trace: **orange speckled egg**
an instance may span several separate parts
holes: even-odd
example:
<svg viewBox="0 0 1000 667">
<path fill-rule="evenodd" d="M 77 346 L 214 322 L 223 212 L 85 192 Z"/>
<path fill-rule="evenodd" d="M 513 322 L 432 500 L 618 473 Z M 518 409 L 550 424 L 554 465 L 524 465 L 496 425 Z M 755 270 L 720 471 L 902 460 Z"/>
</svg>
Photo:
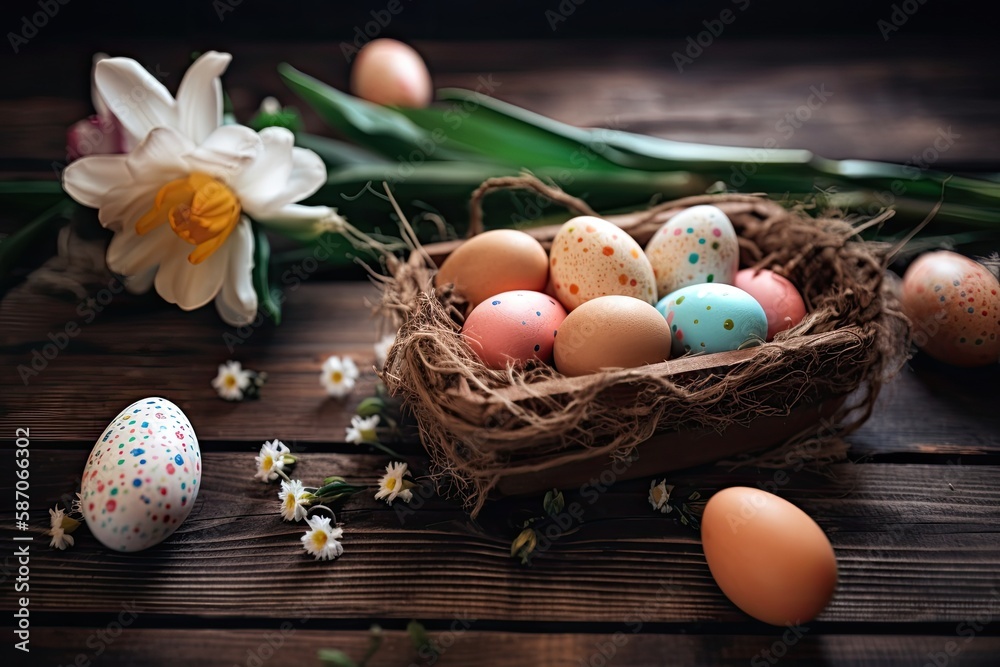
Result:
<svg viewBox="0 0 1000 667">
<path fill-rule="evenodd" d="M 511 290 L 527 290 L 539 292 L 545 290 L 548 278 L 548 257 L 543 247 L 536 239 L 522 231 L 500 229 L 481 233 L 465 241 L 444 261 L 434 279 L 436 287 L 451 284 L 474 306 L 494 295 Z"/>
<path fill-rule="evenodd" d="M 911 264 L 904 276 L 902 287 L 902 306 L 913 327 L 913 339 L 920 349 L 938 360 L 959 366 L 971 367 L 997 363 L 1000 358 L 1000 282 L 985 266 L 951 251 L 937 251 L 923 255 Z"/>
<path fill-rule="evenodd" d="M 594 373 L 607 368 L 632 368 L 668 360 L 671 349 L 671 333 L 665 319 L 653 306 L 636 298 L 617 295 L 596 297 L 582 304 L 568 315 L 559 330 L 555 340 L 554 359 L 557 370 L 568 376 L 578 376 Z"/>
<path fill-rule="evenodd" d="M 837 583 L 837 564 L 832 546 L 821 528 L 800 509 L 782 498 L 758 489 L 743 487 L 730 487 L 714 494 L 705 507 L 702 518 L 702 539 L 705 556 L 712 576 L 729 600 L 750 616 L 773 625 L 797 625 L 810 621 L 822 612 L 832 597 Z"/>
<path fill-rule="evenodd" d="M 610 222 L 592 216 L 582 216 L 567 221 L 560 229 L 553 240 L 549 260 L 553 287 L 558 298 L 567 309 L 571 311 L 592 298 L 609 295 L 619 295 L 637 298 L 650 304 L 656 301 L 656 286 L 652 268 L 641 248 L 629 234 Z"/>
<path fill-rule="evenodd" d="M 495 295 L 485 300 L 472 310 L 465 322 L 462 333 L 473 350 L 488 367 L 502 370 L 510 363 L 520 366 L 534 358 L 547 362 L 551 361 L 554 341 L 557 331 L 566 317 L 565 309 L 550 296 L 535 291 L 512 291 Z"/>
<path fill-rule="evenodd" d="M 767 318 L 767 341 L 772 340 L 776 334 L 797 325 L 804 317 L 806 313 L 804 301 L 794 285 L 786 278 L 766 269 L 756 271 L 752 269 L 743 269 L 736 274 L 734 286 L 750 294 L 762 307 Z"/>
</svg>

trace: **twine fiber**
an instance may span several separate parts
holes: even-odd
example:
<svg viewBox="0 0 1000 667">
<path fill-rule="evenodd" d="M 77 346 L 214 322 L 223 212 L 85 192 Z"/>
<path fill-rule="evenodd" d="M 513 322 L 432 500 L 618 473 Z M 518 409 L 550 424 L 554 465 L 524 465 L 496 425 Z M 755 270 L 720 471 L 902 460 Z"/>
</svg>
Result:
<svg viewBox="0 0 1000 667">
<path fill-rule="evenodd" d="M 752 460 L 756 464 L 781 466 L 785 450 L 797 443 L 812 442 L 813 460 L 824 463 L 843 457 L 846 447 L 840 438 L 868 418 L 882 383 L 905 362 L 909 347 L 909 327 L 893 296 L 883 286 L 887 246 L 861 241 L 857 231 L 879 220 L 862 223 L 831 215 L 817 218 L 757 195 L 721 194 L 685 198 L 626 215 L 606 217 L 644 244 L 665 221 L 684 208 L 702 203 L 720 207 L 732 221 L 740 240 L 741 266 L 770 269 L 792 280 L 804 298 L 808 313 L 801 323 L 751 351 L 682 358 L 639 368 L 607 371 L 579 378 L 567 378 L 542 363 L 502 371 L 486 368 L 459 335 L 467 304 L 449 287 L 434 289 L 433 247 L 422 248 L 409 234 L 412 250 L 408 261 L 387 257 L 387 274 L 376 279 L 382 290 L 381 312 L 400 327 L 381 377 L 392 394 L 400 396 L 418 424 L 421 439 L 431 459 L 431 474 L 438 485 L 461 497 L 474 516 L 504 476 L 549 470 L 557 480 L 560 465 L 598 455 L 595 475 L 615 457 L 627 457 L 635 446 L 657 432 L 709 428 L 721 432 L 736 424 L 747 426 L 761 416 L 787 416 L 795 406 L 837 399 L 832 417 Z M 481 200 L 487 193 L 504 188 L 532 189 L 580 214 L 595 214 L 585 203 L 529 175 L 488 180 L 474 193 L 471 205 L 470 235 L 482 230 Z M 546 245 L 557 227 L 526 230 Z"/>
</svg>

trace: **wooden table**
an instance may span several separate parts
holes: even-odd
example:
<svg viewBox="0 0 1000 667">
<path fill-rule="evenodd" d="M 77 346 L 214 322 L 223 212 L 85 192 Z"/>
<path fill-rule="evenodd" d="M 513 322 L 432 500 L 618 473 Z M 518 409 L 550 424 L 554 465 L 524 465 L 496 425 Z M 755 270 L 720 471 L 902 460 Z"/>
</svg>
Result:
<svg viewBox="0 0 1000 667">
<path fill-rule="evenodd" d="M 526 568 L 508 555 L 524 513 L 540 508 L 540 497 L 492 502 L 474 522 L 453 499 L 430 497 L 404 516 L 364 492 L 346 501 L 337 517 L 345 524 L 344 555 L 334 563 L 316 563 L 299 548 L 300 527 L 280 521 L 275 488 L 253 480 L 254 454 L 265 439 L 280 438 L 302 457 L 296 475 L 309 480 L 336 473 L 363 484 L 375 484 L 388 456 L 344 442 L 344 430 L 358 402 L 374 391 L 374 327 L 366 301 L 376 296 L 368 283 L 308 281 L 288 296 L 284 325 L 256 327 L 231 353 L 214 310 L 182 313 L 152 298 L 117 297 L 25 386 L 15 369 L 68 323 L 81 321 L 76 303 L 10 294 L 0 304 L 0 418 L 4 452 L 12 457 L 15 428 L 31 429 L 30 661 L 32 665 L 316 664 L 317 649 L 338 648 L 360 658 L 373 622 L 384 628 L 385 645 L 371 665 L 421 664 L 404 630 L 409 619 L 420 619 L 440 649 L 439 665 L 877 664 L 995 665 L 1000 652 L 1000 419 L 997 369 L 958 371 L 919 358 L 886 387 L 871 420 L 850 438 L 849 460 L 820 473 L 710 466 L 671 475 L 671 483 L 706 494 L 728 485 L 765 485 L 804 509 L 828 534 L 837 554 L 841 577 L 834 601 L 818 620 L 790 631 L 753 622 L 726 600 L 709 575 L 697 533 L 651 510 L 646 498 L 649 480 L 616 483 L 587 509 L 580 530 L 561 536 Z M 873 48 L 814 47 L 792 65 L 767 45 L 718 44 L 716 52 L 739 70 L 729 73 L 708 57 L 690 79 L 665 78 L 671 63 L 665 56 L 638 66 L 635 56 L 609 56 L 581 48 L 578 69 L 557 48 L 531 43 L 508 59 L 484 46 L 427 45 L 454 84 L 474 80 L 473 73 L 503 67 L 507 98 L 576 122 L 597 122 L 606 114 L 629 116 L 635 128 L 671 136 L 759 145 L 779 115 L 816 81 L 842 81 L 826 119 L 804 127 L 792 145 L 820 147 L 830 154 L 905 160 L 937 124 L 963 121 L 977 141 L 959 144 L 947 160 L 988 170 L 997 168 L 996 91 L 966 69 L 978 51 L 967 46 L 929 57 L 901 38 L 898 49 L 875 57 Z M 205 455 L 203 486 L 189 520 L 164 544 L 140 554 L 112 554 L 81 528 L 75 546 L 64 553 L 47 548 L 47 509 L 77 489 L 87 454 L 108 421 L 124 406 L 146 395 L 165 395 L 189 414 Z M 271 375 L 261 400 L 233 404 L 220 401 L 209 384 L 219 363 L 231 358 Z M 5 501 L 0 512 L 0 595 L 7 610 L 15 604 L 13 470 L 8 464 L 0 482 Z M 317 380 L 320 364 L 330 354 L 352 356 L 364 371 L 355 392 L 343 402 L 326 398 Z M 273 82 L 254 83 L 240 60 L 275 63 L 280 47 L 238 50 L 233 89 L 248 102 Z M 38 95 L 26 107 L 49 110 L 53 126 L 42 138 L 46 158 L 60 147 L 53 129 L 83 112 L 82 106 Z M 411 439 L 395 445 L 420 475 L 428 466 L 419 444 Z M 18 153 L 12 130 L 3 130 L 10 170 L 39 153 Z M 946 81 L 966 103 L 948 105 L 936 85 Z M 692 94 L 672 105 L 668 92 L 674 85 Z M 577 82 L 550 92 L 541 86 L 557 79 Z M 151 47 L 176 59 L 182 48 Z M 894 80 L 875 100 L 866 92 Z M 299 47 L 304 57 L 332 48 Z M 19 126 L 39 127 L 38 115 Z"/>
</svg>

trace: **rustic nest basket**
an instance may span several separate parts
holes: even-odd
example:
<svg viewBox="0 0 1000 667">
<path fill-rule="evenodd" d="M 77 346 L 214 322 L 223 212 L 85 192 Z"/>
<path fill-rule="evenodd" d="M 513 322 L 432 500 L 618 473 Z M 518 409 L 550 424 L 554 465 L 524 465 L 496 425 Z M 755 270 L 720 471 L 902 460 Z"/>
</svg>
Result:
<svg viewBox="0 0 1000 667">
<path fill-rule="evenodd" d="M 743 460 L 778 465 L 841 459 L 846 448 L 839 437 L 867 419 L 882 382 L 904 362 L 909 346 L 909 326 L 883 282 L 887 247 L 859 240 L 859 224 L 836 217 L 816 218 L 761 196 L 721 194 L 685 198 L 626 215 L 607 217 L 643 245 L 668 218 L 692 205 L 713 204 L 726 212 L 740 237 L 741 267 L 769 268 L 787 277 L 800 289 L 809 313 L 801 323 L 760 347 L 709 355 L 690 355 L 658 364 L 568 379 L 544 364 L 498 372 L 485 367 L 460 337 L 466 305 L 460 294 L 432 286 L 436 267 L 461 241 L 420 246 L 409 233 L 413 249 L 407 262 L 387 258 L 388 275 L 380 277 L 383 296 L 380 310 L 400 328 L 381 376 L 391 393 L 400 396 L 417 423 L 436 481 L 458 493 L 475 515 L 489 494 L 514 495 L 577 486 L 605 474 L 604 482 L 645 476 L 753 452 L 765 452 Z M 482 230 L 481 202 L 488 192 L 506 188 L 529 188 L 581 215 L 597 215 L 585 203 L 530 176 L 490 179 L 472 195 L 470 236 Z M 558 226 L 527 230 L 547 248 Z"/>
</svg>

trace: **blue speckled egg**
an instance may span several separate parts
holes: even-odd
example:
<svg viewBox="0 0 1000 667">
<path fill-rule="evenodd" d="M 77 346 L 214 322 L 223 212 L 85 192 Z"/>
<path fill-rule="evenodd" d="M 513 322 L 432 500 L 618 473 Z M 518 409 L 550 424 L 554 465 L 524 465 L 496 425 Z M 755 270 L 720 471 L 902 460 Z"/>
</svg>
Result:
<svg viewBox="0 0 1000 667">
<path fill-rule="evenodd" d="M 760 344 L 765 340 L 767 333 L 767 318 L 761 305 L 748 293 L 733 286 L 714 283 L 706 283 L 684 287 L 672 292 L 658 302 L 656 308 L 665 317 L 673 336 L 672 354 L 675 358 L 687 352 L 698 353 L 713 353 L 734 350 Z"/>
</svg>

